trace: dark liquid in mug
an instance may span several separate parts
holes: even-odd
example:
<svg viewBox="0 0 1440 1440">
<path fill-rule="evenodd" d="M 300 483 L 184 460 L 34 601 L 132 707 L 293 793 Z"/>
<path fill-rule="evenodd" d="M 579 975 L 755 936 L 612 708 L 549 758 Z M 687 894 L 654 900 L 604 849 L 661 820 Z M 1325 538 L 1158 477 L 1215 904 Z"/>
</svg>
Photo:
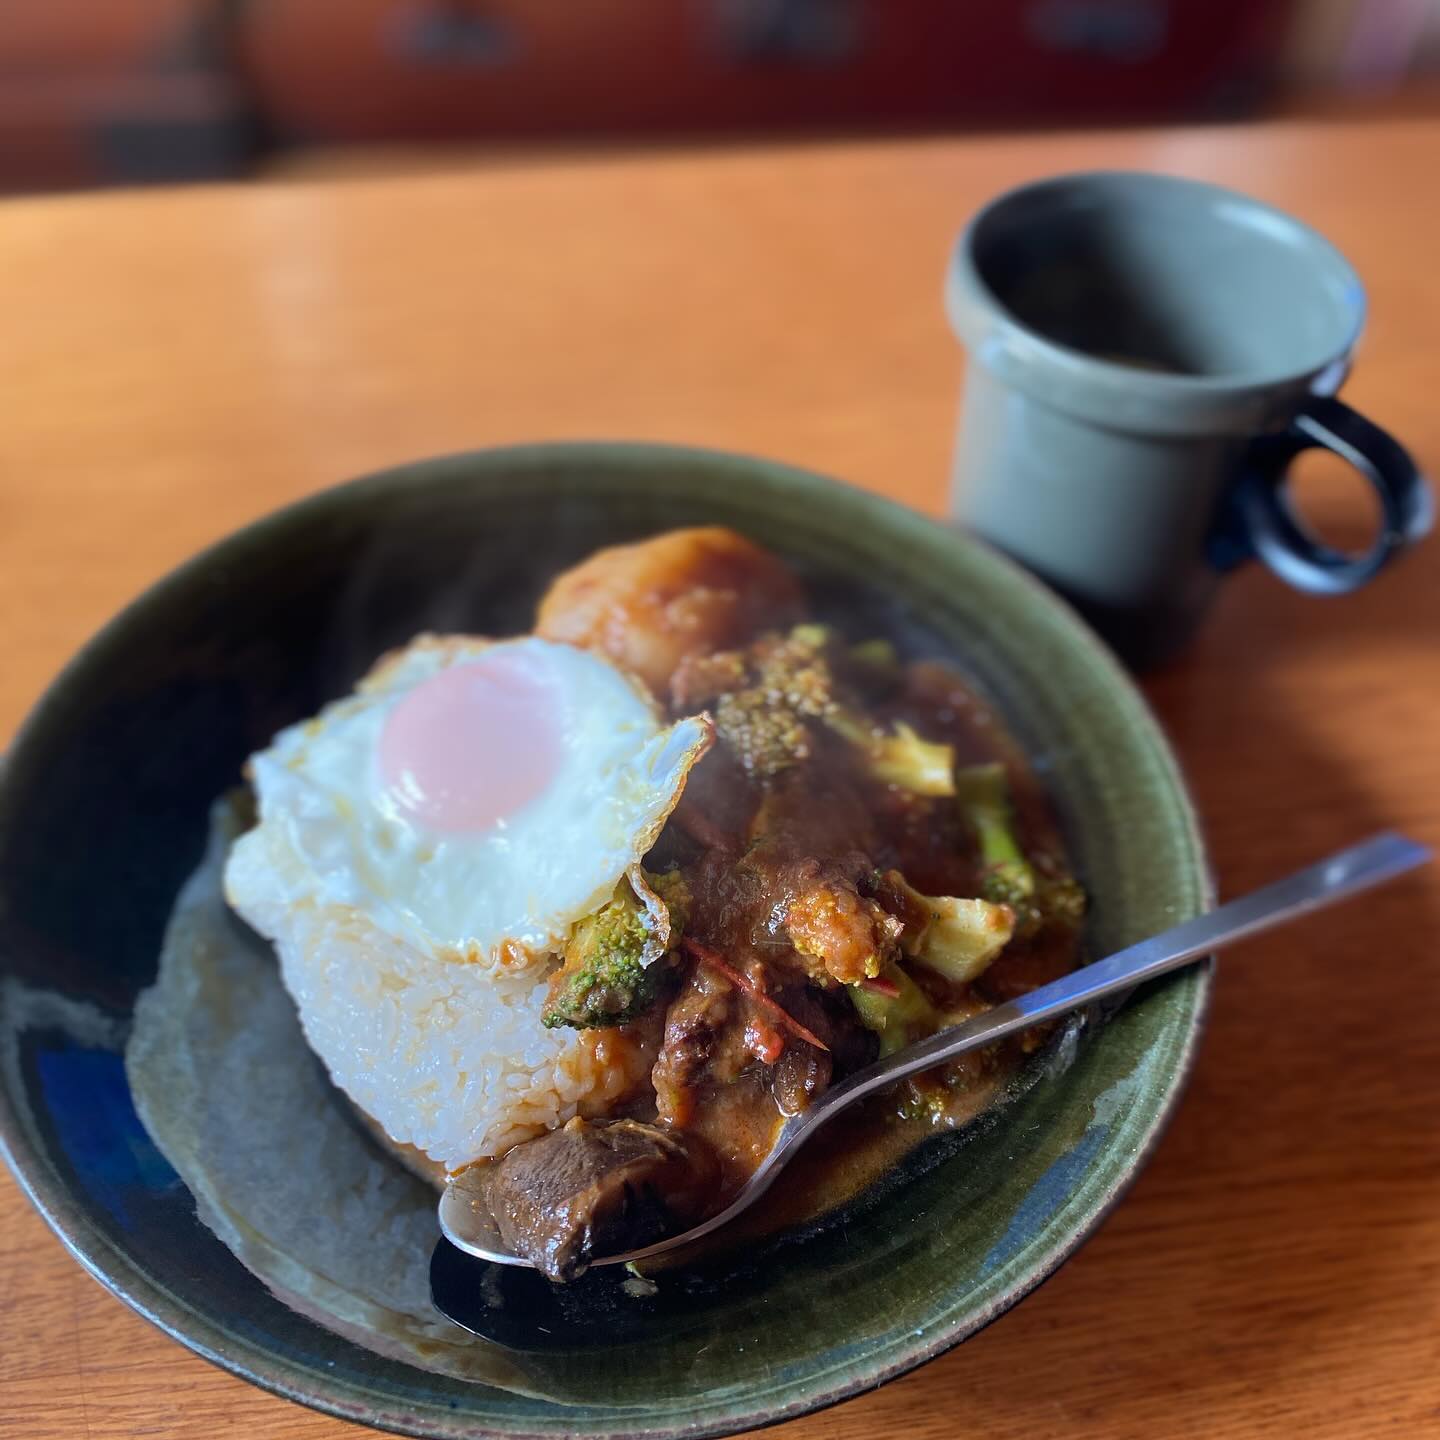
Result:
<svg viewBox="0 0 1440 1440">
<path fill-rule="evenodd" d="M 999 290 L 1007 306 L 1019 320 L 1049 340 L 1100 361 L 1142 371 L 1178 375 L 1221 373 L 1228 368 L 1182 320 L 1153 304 L 1127 267 L 1113 265 L 1101 257 L 1062 257 L 1035 271 L 1006 273 Z"/>
</svg>

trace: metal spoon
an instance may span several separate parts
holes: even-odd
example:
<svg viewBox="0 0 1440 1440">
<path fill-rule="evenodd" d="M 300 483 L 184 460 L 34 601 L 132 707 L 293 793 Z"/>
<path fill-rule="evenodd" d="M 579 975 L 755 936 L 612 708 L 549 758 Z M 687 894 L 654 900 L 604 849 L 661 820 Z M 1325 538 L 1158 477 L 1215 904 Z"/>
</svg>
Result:
<svg viewBox="0 0 1440 1440">
<path fill-rule="evenodd" d="M 640 1249 L 592 1259 L 591 1265 L 609 1265 L 654 1257 L 718 1231 L 756 1203 L 805 1142 L 841 1111 L 886 1086 L 1047 1020 L 1125 991 L 1239 940 L 1379 885 L 1431 859 L 1430 850 L 1397 834 L 1387 832 L 1084 968 L 934 1035 L 848 1077 L 800 1113 L 785 1121 L 769 1154 L 727 1208 L 697 1226 Z M 506 1250 L 483 1194 L 483 1165 L 458 1174 L 448 1185 L 439 1203 L 439 1225 L 450 1243 L 473 1256 L 505 1265 L 530 1266 L 532 1262 Z"/>
</svg>

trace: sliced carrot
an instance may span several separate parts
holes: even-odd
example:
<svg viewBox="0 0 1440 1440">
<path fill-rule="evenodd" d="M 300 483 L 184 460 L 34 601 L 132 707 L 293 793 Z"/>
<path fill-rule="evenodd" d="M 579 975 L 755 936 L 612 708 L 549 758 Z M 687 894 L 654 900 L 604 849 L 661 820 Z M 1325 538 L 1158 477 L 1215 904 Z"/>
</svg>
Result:
<svg viewBox="0 0 1440 1440">
<path fill-rule="evenodd" d="M 728 964 L 715 950 L 689 938 L 682 940 L 682 947 L 698 960 L 715 970 L 758 1004 L 770 1011 L 778 1021 L 800 1038 L 819 1049 L 828 1053 L 829 1047 L 817 1036 L 805 1027 L 771 997 L 761 990 L 738 970 Z"/>
</svg>

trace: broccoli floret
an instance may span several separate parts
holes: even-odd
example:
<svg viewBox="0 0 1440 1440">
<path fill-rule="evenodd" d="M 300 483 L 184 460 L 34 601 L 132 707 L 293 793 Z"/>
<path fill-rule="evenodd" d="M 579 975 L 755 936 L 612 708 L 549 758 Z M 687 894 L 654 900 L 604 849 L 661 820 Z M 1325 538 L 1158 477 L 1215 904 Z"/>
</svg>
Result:
<svg viewBox="0 0 1440 1440">
<path fill-rule="evenodd" d="M 877 888 L 888 908 L 900 914 L 904 924 L 900 942 L 904 954 L 956 984 L 967 984 L 977 978 L 1001 952 L 1014 934 L 1016 916 L 1011 907 L 978 898 L 934 897 L 915 891 L 898 871 L 890 870 L 880 877 Z"/>
<path fill-rule="evenodd" d="M 714 714 L 717 735 L 730 749 L 747 773 L 758 779 L 769 779 L 810 756 L 810 733 L 803 721 L 787 707 L 770 704 L 764 691 L 757 688 L 724 695 L 716 702 Z"/>
<path fill-rule="evenodd" d="M 1003 764 L 993 763 L 968 767 L 956 773 L 956 792 L 979 841 L 980 857 L 985 868 L 984 891 L 986 898 L 1020 909 L 1034 894 L 1036 885 L 1034 872 L 1016 837 L 1007 775 Z"/>
<path fill-rule="evenodd" d="M 680 926 L 673 912 L 660 905 L 658 911 L 639 896 L 630 882 L 623 881 L 610 902 L 573 926 L 561 967 L 551 979 L 542 1019 L 547 1028 L 569 1025 L 576 1028 L 606 1027 L 624 1024 L 645 1012 L 657 999 L 667 967 L 656 962 L 678 941 Z M 681 877 L 656 876 L 636 881 L 645 891 L 664 886 L 678 897 L 685 883 Z"/>
<path fill-rule="evenodd" d="M 552 977 L 543 1018 L 544 1025 L 551 1028 L 567 1025 L 580 1028 L 623 1024 L 645 1011 L 657 996 L 659 973 L 642 962 L 649 934 L 644 910 L 632 898 L 618 898 L 574 926 L 560 970 Z"/>
<path fill-rule="evenodd" d="M 925 796 L 949 796 L 954 794 L 954 755 L 952 746 L 924 740 L 909 725 L 899 722 L 889 734 L 845 704 L 836 688 L 826 650 L 835 642 L 831 631 L 822 626 L 796 626 L 775 654 L 781 668 L 773 680 L 799 714 L 822 719 L 829 728 L 865 754 L 870 775 L 881 782 Z M 894 670 L 899 664 L 892 644 L 878 639 L 853 648 L 848 656 L 852 665 Z"/>
<path fill-rule="evenodd" d="M 664 904 L 667 910 L 671 933 L 666 943 L 671 949 L 678 942 L 681 932 L 688 923 L 692 900 L 690 885 L 683 873 L 678 870 L 652 874 L 648 872 L 642 873 L 651 890 Z"/>
<path fill-rule="evenodd" d="M 825 726 L 865 754 L 868 772 L 877 780 L 921 795 L 946 796 L 954 794 L 952 746 L 923 740 L 910 726 L 899 722 L 889 734 L 845 703 L 837 692 L 827 654 L 834 637 L 824 626 L 796 626 L 762 670 L 762 678 L 800 714 L 823 720 Z M 896 666 L 894 647 L 882 640 L 852 649 L 850 660 Z"/>
<path fill-rule="evenodd" d="M 883 1058 L 943 1028 L 945 1017 L 929 1000 L 911 978 L 897 965 L 888 966 L 879 981 L 861 982 L 848 987 L 848 992 L 861 1023 L 879 1037 L 879 1057 Z"/>
<path fill-rule="evenodd" d="M 957 789 L 963 807 L 976 832 L 985 869 L 984 890 L 986 899 L 1010 906 L 1016 913 L 1016 933 L 1026 937 L 1050 923 L 1076 927 L 1082 922 L 1087 900 L 1078 882 L 1067 873 L 1037 868 L 1023 853 L 1016 835 L 1007 775 L 999 763 L 969 767 L 956 773 Z"/>
<path fill-rule="evenodd" d="M 950 745 L 925 740 L 903 722 L 897 723 L 892 735 L 860 721 L 850 712 L 836 709 L 824 717 L 828 726 L 865 754 L 869 773 L 878 781 L 924 796 L 950 796 L 954 794 L 954 751 Z"/>
<path fill-rule="evenodd" d="M 812 752 L 811 721 L 817 720 L 861 751 L 875 780 L 923 795 L 953 795 L 953 747 L 924 740 L 902 722 L 889 734 L 846 703 L 836 682 L 832 656 L 843 666 L 846 658 L 835 651 L 835 634 L 823 625 L 807 624 L 794 627 L 788 634 L 767 636 L 757 643 L 744 670 L 745 684 L 715 695 L 715 728 L 749 774 L 764 781 L 809 758 Z M 871 651 L 871 659 L 894 663 L 894 652 L 887 642 L 873 642 L 882 649 Z M 727 663 L 710 665 L 715 676 L 736 674 L 733 658 L 723 657 Z"/>
<path fill-rule="evenodd" d="M 810 757 L 812 742 L 807 720 L 821 716 L 832 703 L 832 677 L 826 653 L 830 633 L 820 626 L 801 625 L 784 636 L 767 636 L 757 643 L 748 662 L 738 663 L 742 682 L 717 695 L 714 706 L 716 731 L 750 775 L 765 781 Z M 729 663 L 711 663 L 715 676 L 735 675 L 737 657 L 725 657 Z"/>
<path fill-rule="evenodd" d="M 801 716 L 816 718 L 823 716 L 835 705 L 835 682 L 829 655 L 834 636 L 827 627 L 814 624 L 796 625 L 783 639 L 762 641 L 757 647 L 757 685 L 772 703 L 780 703 Z"/>
</svg>

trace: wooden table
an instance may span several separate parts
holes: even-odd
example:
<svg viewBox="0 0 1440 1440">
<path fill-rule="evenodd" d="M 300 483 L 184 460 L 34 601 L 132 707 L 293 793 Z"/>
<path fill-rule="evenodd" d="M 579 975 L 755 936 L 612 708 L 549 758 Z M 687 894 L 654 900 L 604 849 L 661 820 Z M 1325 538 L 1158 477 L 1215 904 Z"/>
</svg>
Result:
<svg viewBox="0 0 1440 1440">
<path fill-rule="evenodd" d="M 946 250 L 961 220 L 993 191 L 1048 170 L 1137 165 L 1231 183 L 1291 209 L 1330 233 L 1370 283 L 1374 317 L 1349 395 L 1439 471 L 1440 123 L 1400 121 L 1075 137 L 823 145 L 490 166 L 431 176 L 28 200 L 0 206 L 0 736 L 7 735 L 59 665 L 118 605 L 195 549 L 270 508 L 332 481 L 418 455 L 536 437 L 647 437 L 774 454 L 940 512 L 961 362 L 938 304 Z M 1345 1437 L 1440 1433 L 1440 870 L 1240 951 L 1223 969 L 1204 1055 L 1181 1116 L 1133 1194 L 1083 1252 L 1036 1296 L 956 1352 L 879 1392 L 784 1428 L 786 1437 Z M 1440 573 L 1436 541 L 1359 597 L 1306 600 L 1256 569 L 1233 581 L 1194 652 L 1146 684 L 1194 781 L 1224 892 L 1241 890 L 1385 824 L 1440 842 Z M 252 1389 L 167 1340 L 82 1274 L 7 1181 L 0 1185 L 0 1436 L 338 1437 L 347 1427 Z M 1354 484 L 1324 458 L 1305 465 L 1304 490 L 1327 527 L 1352 532 L 1365 516 Z"/>
</svg>

